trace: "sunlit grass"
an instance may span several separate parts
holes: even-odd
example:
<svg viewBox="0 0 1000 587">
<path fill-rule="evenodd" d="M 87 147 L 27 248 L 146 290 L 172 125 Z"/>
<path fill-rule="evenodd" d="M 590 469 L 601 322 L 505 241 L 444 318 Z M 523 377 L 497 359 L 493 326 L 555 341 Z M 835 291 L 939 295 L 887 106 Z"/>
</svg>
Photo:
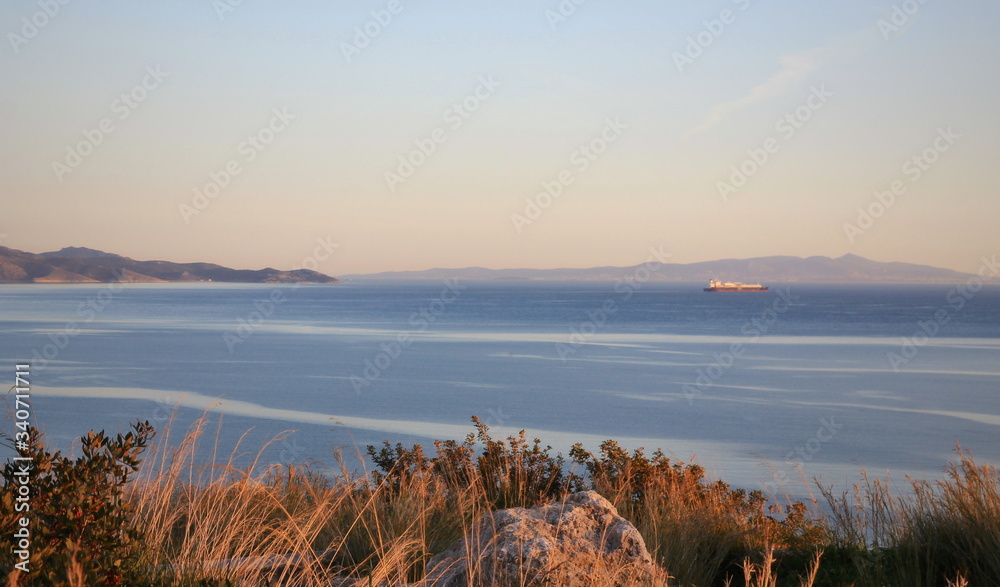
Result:
<svg viewBox="0 0 1000 587">
<path fill-rule="evenodd" d="M 1000 585 L 1000 478 L 995 467 L 977 464 L 971 454 L 957 448 L 958 460 L 947 465 L 945 479 L 936 482 L 908 479 L 908 491 L 901 494 L 894 490 L 891 478 L 871 478 L 866 474 L 851 492 L 836 494 L 828 488 L 822 490 L 832 510 L 830 524 L 833 531 L 834 544 L 843 559 L 850 565 L 859 585 L 942 585 L 967 581 L 973 585 Z"/>
<path fill-rule="evenodd" d="M 180 438 L 171 438 L 170 426 L 160 432 L 137 477 L 125 488 L 132 518 L 143 534 L 141 562 L 128 572 L 135 585 L 262 585 L 318 586 L 353 577 L 364 585 L 405 585 L 421 580 L 429 560 L 465 535 L 488 512 L 507 507 L 526 507 L 564 498 L 576 490 L 593 489 L 607 498 L 641 533 L 663 576 L 653 584 L 669 585 L 774 587 L 788 585 L 924 586 L 1000 584 L 1000 481 L 995 468 L 978 464 L 961 449 L 940 482 L 909 480 L 907 493 L 895 490 L 888 479 L 864 479 L 842 495 L 821 487 L 829 507 L 821 518 L 817 508 L 793 501 L 776 507 L 759 494 L 707 481 L 700 466 L 672 462 L 661 453 L 628 452 L 609 440 L 595 454 L 574 446 L 569 464 L 540 444 L 520 436 L 495 440 L 481 423 L 465 440 L 438 443 L 434 456 L 400 446 L 369 450 L 378 471 L 356 471 L 341 458 L 334 472 L 307 465 L 264 465 L 263 448 L 246 460 L 238 450 L 206 464 L 201 455 L 215 453 L 218 434 L 203 417 Z M 621 562 L 596 561 L 593 585 L 643 585 Z M 76 555 L 66 553 L 62 585 L 88 584 Z M 469 566 L 469 585 L 486 584 L 494 571 L 477 562 Z M 543 577 L 505 577 L 504 586 L 546 585 Z M 26 584 L 11 573 L 7 585 Z"/>
</svg>

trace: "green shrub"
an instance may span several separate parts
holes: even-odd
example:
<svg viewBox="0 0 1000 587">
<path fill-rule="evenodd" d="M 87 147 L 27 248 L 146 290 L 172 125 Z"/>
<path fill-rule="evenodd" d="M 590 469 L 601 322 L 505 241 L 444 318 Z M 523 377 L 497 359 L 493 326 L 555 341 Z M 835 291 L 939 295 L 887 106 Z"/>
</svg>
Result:
<svg viewBox="0 0 1000 587">
<path fill-rule="evenodd" d="M 148 422 L 136 422 L 127 434 L 119 434 L 114 438 L 92 431 L 81 438 L 81 457 L 74 459 L 46 450 L 40 433 L 34 427 L 28 430 L 29 442 L 21 454 L 30 459 L 30 469 L 25 475 L 19 463 L 8 461 L 2 471 L 3 484 L 0 488 L 0 567 L 12 570 L 14 584 L 49 585 L 65 584 L 116 585 L 128 583 L 130 573 L 136 570 L 142 556 L 142 532 L 132 516 L 130 504 L 123 498 L 123 489 L 140 464 L 139 458 L 155 432 Z M 14 568 L 14 534 L 23 515 L 30 521 L 30 572 L 26 574 Z M 29 487 L 30 511 L 15 511 L 18 489 L 22 485 Z"/>
</svg>

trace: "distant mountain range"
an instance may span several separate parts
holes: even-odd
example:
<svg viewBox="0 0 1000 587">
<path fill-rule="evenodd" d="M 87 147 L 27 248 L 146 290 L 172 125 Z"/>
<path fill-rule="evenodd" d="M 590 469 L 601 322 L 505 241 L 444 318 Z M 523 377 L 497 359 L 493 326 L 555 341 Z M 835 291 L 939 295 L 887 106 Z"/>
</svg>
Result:
<svg viewBox="0 0 1000 587">
<path fill-rule="evenodd" d="M 164 261 L 138 261 L 118 255 L 81 247 L 67 247 L 58 251 L 36 254 L 0 246 L 0 283 L 89 283 L 126 282 L 143 283 L 211 281 L 216 282 L 259 283 L 339 283 L 337 279 L 314 271 L 303 269 L 284 271 L 269 268 L 258 270 L 239 270 L 208 263 L 175 263 Z"/>
<path fill-rule="evenodd" d="M 35 254 L 0 246 L 0 283 L 92 283 L 121 281 L 132 282 L 196 282 L 201 281 L 251 283 L 339 283 L 338 279 L 307 269 L 284 271 L 268 268 L 257 270 L 239 270 L 208 263 L 176 263 L 164 261 L 138 261 L 118 255 L 81 247 L 67 247 L 58 251 Z M 971 275 L 952 270 L 923 265 L 896 262 L 884 263 L 849 254 L 836 258 L 778 256 L 721 260 L 686 264 L 668 263 L 651 272 L 651 280 L 679 282 L 706 282 L 710 279 L 733 281 L 772 283 L 781 282 L 891 282 L 926 283 L 963 281 Z M 503 280 L 580 280 L 615 281 L 635 273 L 642 265 L 625 267 L 609 267 L 548 269 L 491 269 L 476 267 L 347 275 L 342 278 L 389 280 L 422 279 Z"/>
<path fill-rule="evenodd" d="M 651 276 L 651 280 L 681 282 L 706 282 L 710 279 L 733 281 L 772 283 L 777 282 L 904 282 L 917 283 L 954 282 L 967 279 L 970 275 L 952 270 L 923 265 L 895 262 L 886 263 L 873 261 L 856 255 L 849 254 L 836 258 L 817 256 L 805 258 L 789 256 L 775 256 L 744 259 L 730 259 L 684 264 L 670 263 L 661 265 Z M 576 269 L 489 269 L 478 267 L 451 269 L 431 269 L 423 271 L 405 271 L 347 275 L 341 278 L 376 279 L 444 279 L 485 280 L 597 280 L 614 281 L 633 274 L 641 265 L 626 267 L 603 267 Z"/>
</svg>

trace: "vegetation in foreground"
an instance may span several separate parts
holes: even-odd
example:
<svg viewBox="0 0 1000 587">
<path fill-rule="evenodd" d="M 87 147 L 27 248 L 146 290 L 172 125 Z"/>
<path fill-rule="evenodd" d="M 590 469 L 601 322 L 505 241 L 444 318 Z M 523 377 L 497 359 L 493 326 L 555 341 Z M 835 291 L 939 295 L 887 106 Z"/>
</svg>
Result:
<svg viewBox="0 0 1000 587">
<path fill-rule="evenodd" d="M 34 429 L 28 452 L 33 464 L 26 485 L 18 464 L 6 462 L 0 491 L 0 561 L 8 586 L 21 585 L 328 585 L 337 577 L 361 578 L 367 585 L 400 585 L 420 579 L 429 558 L 447 548 L 472 522 L 491 510 L 517 506 L 528 507 L 587 488 L 603 494 L 642 534 L 651 553 L 679 586 L 739 585 L 769 587 L 782 585 L 931 586 L 1000 584 L 1000 479 L 994 467 L 982 466 L 960 449 L 944 480 L 934 483 L 910 480 L 912 491 L 903 497 L 891 494 L 888 479 L 865 479 L 844 495 L 821 487 L 829 512 L 821 516 L 804 504 L 768 505 L 763 494 L 707 481 L 700 466 L 670 461 L 662 452 L 627 451 L 609 439 L 595 455 L 577 444 L 568 455 L 575 468 L 538 440 L 528 441 L 523 433 L 503 440 L 492 438 L 486 426 L 473 417 L 476 431 L 462 440 L 436 442 L 434 457 L 415 446 L 367 447 L 379 471 L 356 475 L 343 464 L 335 476 L 306 465 L 237 467 L 232 461 L 199 467 L 194 457 L 207 423 L 201 420 L 173 447 L 168 434 L 153 446 L 154 428 L 137 422 L 130 432 L 113 437 L 91 432 L 81 439 L 81 457 L 74 459 L 47 450 Z M 30 574 L 17 570 L 18 491 L 23 484 L 31 488 Z M 609 573 L 608 586 L 622 584 Z"/>
</svg>

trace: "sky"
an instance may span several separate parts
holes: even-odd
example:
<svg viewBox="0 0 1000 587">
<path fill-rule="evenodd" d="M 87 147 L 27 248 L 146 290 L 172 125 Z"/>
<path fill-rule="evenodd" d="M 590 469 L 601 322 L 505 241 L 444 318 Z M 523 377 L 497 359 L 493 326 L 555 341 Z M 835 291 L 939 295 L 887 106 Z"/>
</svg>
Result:
<svg viewBox="0 0 1000 587">
<path fill-rule="evenodd" d="M 442 267 L 539 268 L 635 265 L 649 259 L 649 247 L 668 252 L 675 263 L 775 255 L 835 257 L 850 253 L 881 261 L 906 261 L 974 272 L 984 257 L 1000 254 L 998 179 L 1000 156 L 1000 4 L 990 0 L 861 1 L 717 0 L 707 2 L 560 0 L 487 2 L 411 0 L 320 1 L 186 0 L 143 2 L 119 0 L 9 0 L 0 5 L 0 245 L 37 253 L 80 245 L 144 260 L 204 261 L 242 268 L 293 268 L 315 259 L 320 271 L 335 275 Z"/>
</svg>

